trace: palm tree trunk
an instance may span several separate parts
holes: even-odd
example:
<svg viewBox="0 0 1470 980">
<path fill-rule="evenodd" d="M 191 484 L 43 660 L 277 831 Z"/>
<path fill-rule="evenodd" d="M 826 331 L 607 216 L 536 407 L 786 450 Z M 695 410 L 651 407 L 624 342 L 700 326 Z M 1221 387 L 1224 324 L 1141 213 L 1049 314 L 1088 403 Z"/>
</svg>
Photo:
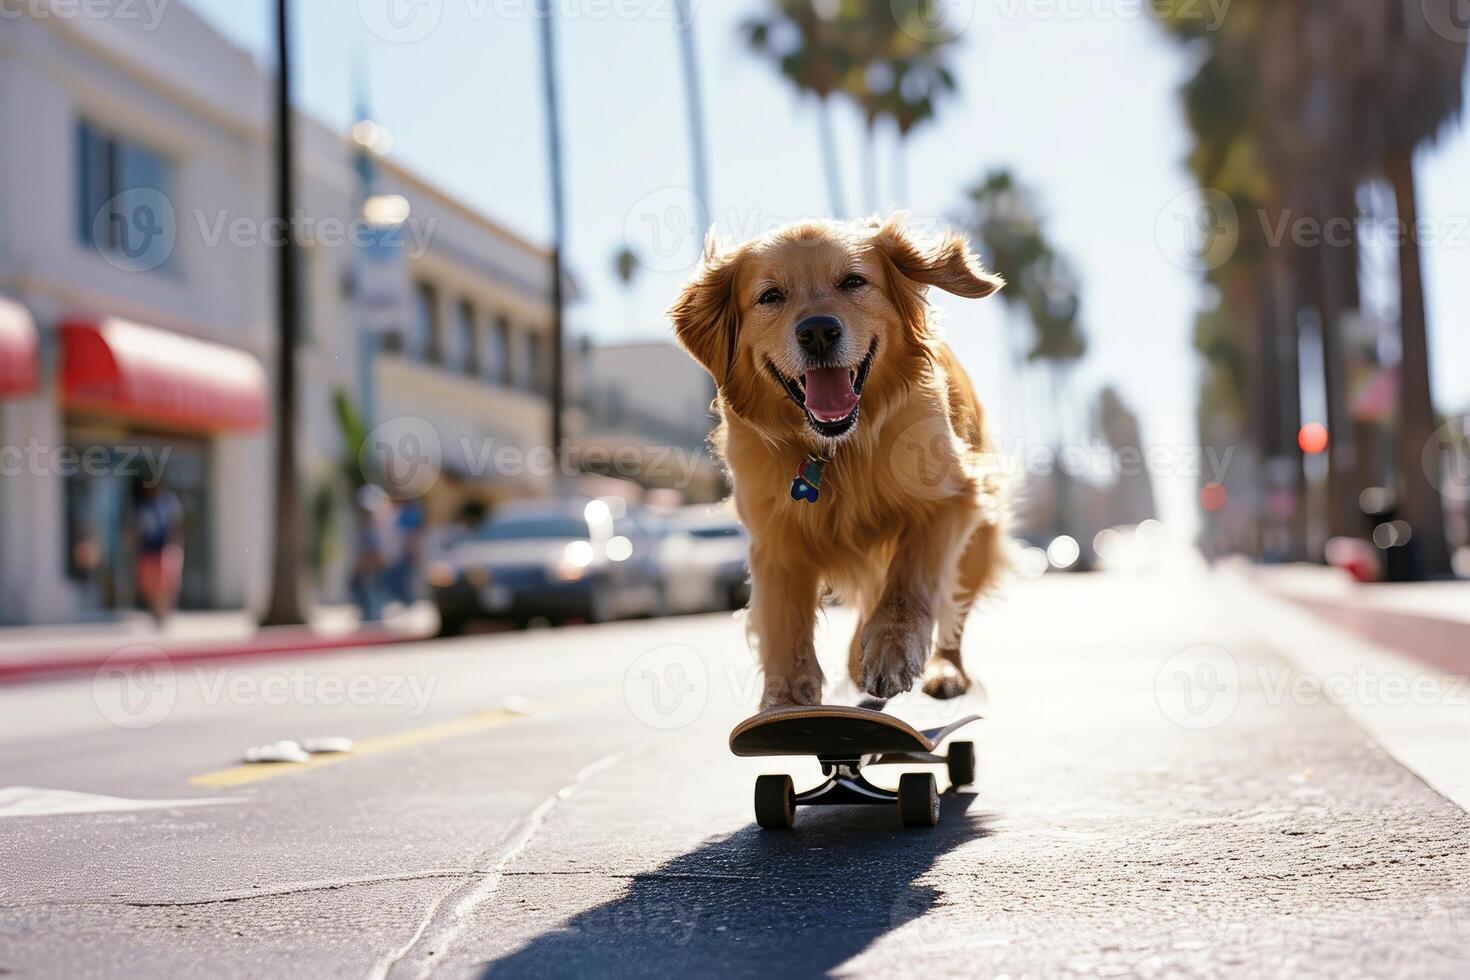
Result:
<svg viewBox="0 0 1470 980">
<path fill-rule="evenodd" d="M 261 619 L 262 626 L 297 625 L 306 622 L 302 601 L 301 520 L 296 453 L 297 384 L 295 358 L 299 334 L 298 270 L 294 220 L 294 131 L 291 101 L 289 0 L 277 0 L 277 80 L 275 101 L 277 134 L 275 152 L 278 216 L 287 232 L 277 250 L 279 284 L 278 293 L 279 334 L 277 356 L 276 470 L 274 492 L 274 547 L 271 590 L 267 609 Z"/>
<path fill-rule="evenodd" d="M 1276 400 L 1279 416 L 1270 444 L 1272 460 L 1280 459 L 1270 492 L 1289 495 L 1291 510 L 1283 515 L 1288 542 L 1283 558 L 1289 561 L 1305 561 L 1308 556 L 1306 485 L 1303 454 L 1296 438 L 1302 424 L 1301 412 L 1299 315 L 1301 304 L 1293 270 L 1294 258 L 1289 246 L 1284 244 L 1279 248 L 1271 250 L 1269 259 L 1276 327 L 1274 334 L 1274 349 L 1265 352 L 1274 364 Z"/>
<path fill-rule="evenodd" d="M 842 175 L 832 118 L 830 99 L 826 97 L 818 97 L 818 114 L 819 132 L 824 162 L 830 207 L 835 218 L 845 218 L 848 214 L 845 202 L 842 181 Z"/>
<path fill-rule="evenodd" d="M 1450 566 L 1442 501 L 1439 492 L 1438 455 L 1424 453 L 1436 429 L 1429 370 L 1426 312 L 1423 291 L 1419 244 L 1414 233 L 1418 215 L 1412 149 L 1405 149 L 1393 153 L 1387 162 L 1387 172 L 1394 189 L 1400 228 L 1409 229 L 1398 248 L 1402 361 L 1399 382 L 1399 432 L 1396 440 L 1400 489 L 1400 516 L 1410 524 L 1425 574 L 1448 575 Z"/>
<path fill-rule="evenodd" d="M 564 300 L 562 274 L 565 227 L 565 218 L 559 105 L 557 93 L 554 8 L 549 0 L 541 0 L 540 11 L 544 109 L 546 117 L 552 221 L 551 272 L 550 294 L 552 310 L 550 338 L 551 359 L 549 439 L 559 474 L 563 472 L 564 448 L 563 422 L 564 384 Z"/>
<path fill-rule="evenodd" d="M 878 200 L 878 181 L 876 151 L 876 123 L 870 120 L 865 124 L 862 157 L 862 170 L 864 201 L 864 210 L 870 214 L 877 214 L 879 209 Z"/>
<path fill-rule="evenodd" d="M 906 134 L 899 132 L 894 144 L 891 175 L 893 188 L 893 198 L 895 206 L 902 209 L 910 206 L 909 199 L 908 176 L 906 154 Z"/>
<path fill-rule="evenodd" d="M 1324 390 L 1327 404 L 1328 452 L 1329 473 L 1327 493 L 1329 535 L 1363 537 L 1363 524 L 1357 502 L 1361 488 L 1356 486 L 1357 471 L 1347 401 L 1345 336 L 1350 316 L 1358 307 L 1357 252 L 1355 238 L 1348 248 L 1323 242 L 1317 246 L 1314 278 L 1318 286 L 1318 307 L 1321 323 Z M 1347 216 L 1353 213 L 1331 206 L 1325 214 Z M 1339 205 L 1342 201 L 1342 196 L 1332 199 Z"/>
<path fill-rule="evenodd" d="M 702 90 L 690 0 L 678 0 L 676 27 L 679 38 L 687 107 L 693 186 L 700 212 L 697 227 L 701 233 L 698 245 L 702 245 L 703 233 L 708 230 L 711 220 L 711 208 L 706 137 L 703 115 Z"/>
</svg>

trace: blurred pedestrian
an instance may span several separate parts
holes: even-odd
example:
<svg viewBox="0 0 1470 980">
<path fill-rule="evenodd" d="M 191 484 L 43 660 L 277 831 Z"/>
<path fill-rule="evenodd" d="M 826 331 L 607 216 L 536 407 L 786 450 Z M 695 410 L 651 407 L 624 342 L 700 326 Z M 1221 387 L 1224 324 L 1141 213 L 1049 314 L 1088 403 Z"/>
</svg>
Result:
<svg viewBox="0 0 1470 980">
<path fill-rule="evenodd" d="M 133 529 L 135 550 L 137 558 L 136 577 L 138 592 L 160 628 L 175 609 L 180 589 L 184 557 L 183 538 L 183 510 L 179 499 L 163 485 L 160 479 L 153 482 L 140 484 L 134 511 Z"/>
<path fill-rule="evenodd" d="M 385 573 L 385 583 L 389 597 L 406 607 L 415 601 L 418 581 L 423 559 L 426 518 L 423 508 L 415 499 L 398 502 L 393 521 L 394 540 L 396 545 L 395 554 Z"/>
<path fill-rule="evenodd" d="M 358 606 L 362 622 L 376 621 L 381 618 L 381 581 L 387 562 L 384 520 L 384 511 L 389 508 L 388 498 L 381 489 L 373 485 L 365 485 L 358 490 L 354 497 L 354 505 L 356 537 L 352 570 L 349 577 L 349 585 L 354 603 Z"/>
</svg>

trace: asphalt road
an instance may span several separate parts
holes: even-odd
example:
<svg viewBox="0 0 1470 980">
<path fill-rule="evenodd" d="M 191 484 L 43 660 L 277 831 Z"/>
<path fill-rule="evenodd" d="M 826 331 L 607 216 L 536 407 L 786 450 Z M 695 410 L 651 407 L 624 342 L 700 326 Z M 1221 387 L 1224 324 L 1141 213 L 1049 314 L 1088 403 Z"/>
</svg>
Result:
<svg viewBox="0 0 1470 980">
<path fill-rule="evenodd" d="M 715 616 L 470 638 L 330 656 L 168 668 L 0 689 L 0 976 L 420 977 L 909 975 L 916 976 L 1470 976 L 1470 817 L 1386 753 L 1356 720 L 1355 703 L 1381 698 L 1389 677 L 1344 696 L 1325 697 L 1293 645 L 1321 658 L 1333 634 L 1277 630 L 1275 619 L 1216 579 L 1073 576 L 1022 584 L 975 618 L 967 657 L 987 689 L 988 719 L 975 728 L 981 778 L 971 794 L 946 796 L 939 828 L 903 831 L 888 808 L 801 810 L 795 832 L 760 832 L 749 812 L 752 777 L 782 765 L 730 757 L 725 736 L 753 707 L 760 686 L 737 621 Z M 350 736 L 357 751 L 298 765 L 240 767 L 246 748 L 284 738 Z M 978 695 L 957 706 L 902 698 L 895 713 L 923 723 L 978 705 Z M 834 670 L 842 661 L 851 618 L 833 609 L 823 633 Z M 815 765 L 798 761 L 788 770 L 814 784 Z"/>
</svg>

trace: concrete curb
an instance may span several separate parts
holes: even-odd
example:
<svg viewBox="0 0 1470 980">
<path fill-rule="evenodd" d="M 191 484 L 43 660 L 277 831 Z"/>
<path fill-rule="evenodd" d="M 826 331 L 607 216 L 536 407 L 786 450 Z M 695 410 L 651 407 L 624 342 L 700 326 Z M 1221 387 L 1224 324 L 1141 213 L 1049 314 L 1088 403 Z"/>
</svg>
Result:
<svg viewBox="0 0 1470 980">
<path fill-rule="evenodd" d="M 264 629 L 245 639 L 211 643 L 180 644 L 171 647 L 140 640 L 127 644 L 94 649 L 53 652 L 38 651 L 35 655 L 0 661 L 0 687 L 96 671 L 103 666 L 126 667 L 150 663 L 176 663 L 330 652 L 419 641 L 430 638 L 427 634 L 394 632 L 384 628 L 369 628 L 341 634 L 323 634 L 306 628 L 282 627 Z"/>
</svg>

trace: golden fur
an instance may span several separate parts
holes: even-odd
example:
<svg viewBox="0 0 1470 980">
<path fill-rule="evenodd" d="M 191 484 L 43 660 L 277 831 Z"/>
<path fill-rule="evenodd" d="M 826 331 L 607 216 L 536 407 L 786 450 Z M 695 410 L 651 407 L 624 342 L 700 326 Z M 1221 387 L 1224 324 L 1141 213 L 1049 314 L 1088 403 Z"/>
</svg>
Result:
<svg viewBox="0 0 1470 980">
<path fill-rule="evenodd" d="M 1006 506 L 998 468 L 986 465 L 993 450 L 981 405 L 966 372 L 936 334 L 926 291 L 932 286 L 965 297 L 987 297 L 1004 283 L 985 271 L 958 234 L 922 239 L 898 216 L 883 222 L 808 221 L 792 224 L 734 248 L 708 241 L 702 263 L 669 311 L 680 343 L 716 380 L 719 424 L 712 441 L 731 474 L 738 513 L 752 535 L 750 628 L 765 671 L 763 706 L 821 703 L 823 677 L 812 647 L 815 619 L 824 588 L 839 593 L 861 613 L 848 664 L 852 679 L 868 693 L 883 698 L 908 689 L 922 676 L 925 692 L 938 697 L 956 697 L 970 687 L 959 653 L 964 621 L 977 596 L 993 586 L 1004 566 Z M 841 320 L 846 367 L 872 351 L 855 427 L 835 439 L 820 434 L 777 377 L 803 377 L 803 350 L 793 339 L 797 323 L 815 314 Z M 791 480 L 809 451 L 827 459 L 819 502 L 792 500 Z"/>
</svg>

